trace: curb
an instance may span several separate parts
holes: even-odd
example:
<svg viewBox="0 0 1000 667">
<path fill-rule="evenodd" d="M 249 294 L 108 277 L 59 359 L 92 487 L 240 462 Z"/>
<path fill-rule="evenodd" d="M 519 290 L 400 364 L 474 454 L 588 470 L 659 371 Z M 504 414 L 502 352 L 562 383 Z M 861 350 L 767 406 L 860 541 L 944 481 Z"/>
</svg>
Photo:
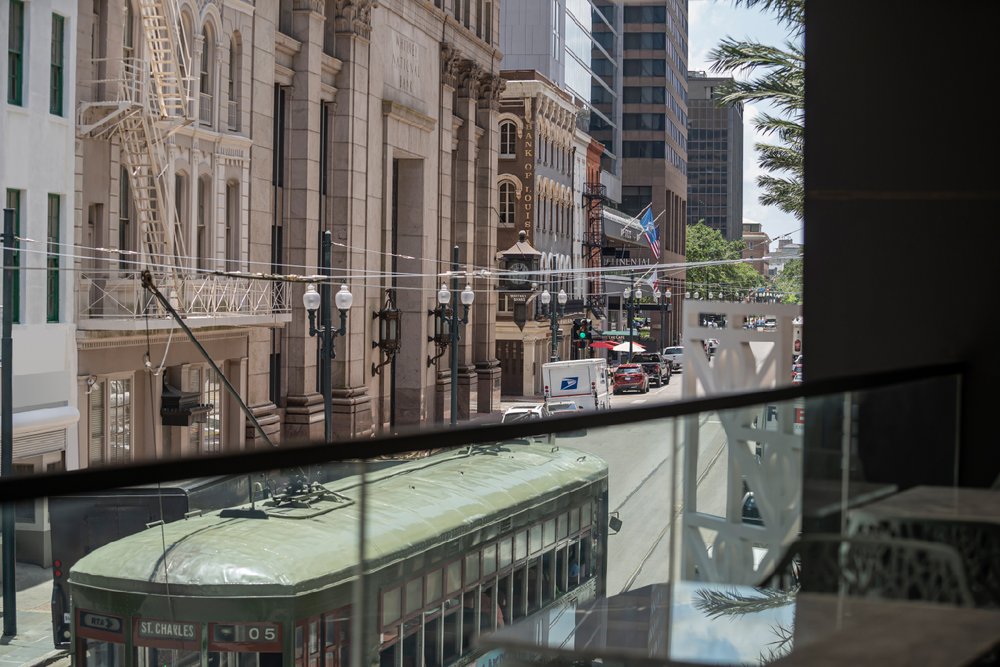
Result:
<svg viewBox="0 0 1000 667">
<path fill-rule="evenodd" d="M 44 667 L 53 663 L 65 657 L 69 657 L 69 651 L 60 649 L 55 649 L 31 661 L 23 663 L 22 667 Z"/>
</svg>

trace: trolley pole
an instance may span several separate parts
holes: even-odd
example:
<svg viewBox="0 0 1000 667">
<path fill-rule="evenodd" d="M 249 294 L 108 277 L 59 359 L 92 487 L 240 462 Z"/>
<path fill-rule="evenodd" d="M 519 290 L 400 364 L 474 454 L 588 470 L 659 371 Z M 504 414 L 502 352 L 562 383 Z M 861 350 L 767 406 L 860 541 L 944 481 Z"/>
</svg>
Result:
<svg viewBox="0 0 1000 667">
<path fill-rule="evenodd" d="M 0 475 L 7 477 L 12 475 L 13 457 L 12 396 L 12 347 L 14 255 L 14 209 L 5 208 L 3 212 L 3 293 L 2 340 L 0 344 L 0 362 L 2 366 L 2 379 L 0 383 L 2 394 L 2 405 L 0 409 L 0 437 L 3 441 L 0 450 Z M 16 541 L 14 504 L 6 501 L 2 506 L 3 636 L 17 635 L 16 612 L 16 587 L 15 583 L 16 565 Z"/>
</svg>

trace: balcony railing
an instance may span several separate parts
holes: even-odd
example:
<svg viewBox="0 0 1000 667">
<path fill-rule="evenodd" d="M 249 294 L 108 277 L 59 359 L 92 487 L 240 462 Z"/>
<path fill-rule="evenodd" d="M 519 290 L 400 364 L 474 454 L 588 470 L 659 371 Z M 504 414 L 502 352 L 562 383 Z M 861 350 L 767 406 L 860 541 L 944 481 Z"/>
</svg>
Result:
<svg viewBox="0 0 1000 667">
<path fill-rule="evenodd" d="M 290 315 L 291 309 L 287 299 L 286 283 L 240 276 L 195 274 L 178 278 L 177 286 L 172 287 L 165 279 L 157 281 L 176 309 L 189 319 L 189 324 L 202 325 L 212 324 L 212 318 L 232 318 L 234 324 L 239 324 L 236 320 L 265 321 L 279 316 L 283 319 Z M 146 317 L 163 317 L 167 315 L 142 287 L 138 274 L 118 271 L 85 271 L 77 291 L 80 325 L 81 329 L 104 329 L 116 322 L 115 328 L 120 328 L 123 323 L 142 323 Z M 202 323 L 197 318 L 206 318 Z"/>
</svg>

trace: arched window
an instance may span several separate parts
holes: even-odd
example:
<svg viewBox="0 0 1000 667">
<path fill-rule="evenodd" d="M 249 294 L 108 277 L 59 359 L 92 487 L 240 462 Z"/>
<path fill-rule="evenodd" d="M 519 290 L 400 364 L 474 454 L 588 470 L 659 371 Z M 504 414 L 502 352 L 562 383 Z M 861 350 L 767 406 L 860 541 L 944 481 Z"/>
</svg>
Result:
<svg viewBox="0 0 1000 667">
<path fill-rule="evenodd" d="M 510 226 L 515 224 L 515 188 L 513 183 L 508 181 L 500 183 L 499 194 L 499 210 L 500 224 Z"/>
<path fill-rule="evenodd" d="M 235 181 L 229 181 L 226 186 L 225 240 L 226 246 L 226 271 L 240 271 L 240 194 L 239 183 Z"/>
<path fill-rule="evenodd" d="M 211 236 L 211 180 L 209 176 L 203 176 L 198 180 L 197 207 L 197 222 L 195 244 L 198 269 L 205 270 L 210 269 L 211 250 L 210 246 Z"/>
<path fill-rule="evenodd" d="M 512 158 L 516 156 L 516 127 L 513 121 L 505 121 L 500 124 L 500 158 Z"/>
<path fill-rule="evenodd" d="M 203 51 L 201 57 L 200 86 L 200 97 L 199 116 L 201 124 L 211 126 L 213 118 L 213 87 L 214 49 L 210 32 L 207 27 L 202 30 Z"/>
</svg>

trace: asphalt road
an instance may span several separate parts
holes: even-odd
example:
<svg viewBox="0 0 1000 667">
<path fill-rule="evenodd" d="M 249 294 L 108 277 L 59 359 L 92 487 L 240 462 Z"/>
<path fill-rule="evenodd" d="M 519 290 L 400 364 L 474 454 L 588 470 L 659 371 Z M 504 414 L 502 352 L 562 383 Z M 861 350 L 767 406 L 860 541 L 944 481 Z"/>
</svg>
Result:
<svg viewBox="0 0 1000 667">
<path fill-rule="evenodd" d="M 671 530 L 675 525 L 681 506 L 682 490 L 679 471 L 673 467 L 674 420 L 665 419 L 600 429 L 592 429 L 585 435 L 560 438 L 559 443 L 598 455 L 609 464 L 609 510 L 617 513 L 623 523 L 620 531 L 610 536 L 608 542 L 608 595 L 669 579 Z M 700 442 L 698 473 L 698 510 L 722 514 L 725 505 L 726 443 L 725 434 L 714 414 L 699 414 Z M 652 387 L 647 394 L 629 393 L 612 397 L 612 409 L 664 403 L 680 399 L 681 376 L 675 373 L 669 385 L 659 388 Z M 683 442 L 683 429 L 679 421 L 676 425 L 676 441 Z M 671 474 L 677 475 L 678 484 L 672 489 Z"/>
</svg>

